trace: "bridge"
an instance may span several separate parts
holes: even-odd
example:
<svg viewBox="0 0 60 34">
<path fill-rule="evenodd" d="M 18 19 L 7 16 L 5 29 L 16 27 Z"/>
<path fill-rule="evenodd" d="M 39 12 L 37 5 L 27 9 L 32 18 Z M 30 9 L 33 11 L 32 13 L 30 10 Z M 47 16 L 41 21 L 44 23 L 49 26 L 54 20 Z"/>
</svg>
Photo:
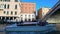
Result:
<svg viewBox="0 0 60 34">
<path fill-rule="evenodd" d="M 46 15 L 42 18 L 41 19 L 40 21 L 45 22 L 46 21 L 50 23 L 60 23 L 60 0 L 50 9 L 52 10 L 48 11 Z"/>
</svg>

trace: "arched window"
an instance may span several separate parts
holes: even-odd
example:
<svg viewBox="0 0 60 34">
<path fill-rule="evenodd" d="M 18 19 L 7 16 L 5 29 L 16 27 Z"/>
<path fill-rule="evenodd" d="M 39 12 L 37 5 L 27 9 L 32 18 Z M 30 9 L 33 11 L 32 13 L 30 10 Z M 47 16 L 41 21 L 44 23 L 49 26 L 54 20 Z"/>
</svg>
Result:
<svg viewBox="0 0 60 34">
<path fill-rule="evenodd" d="M 4 6 L 5 10 L 6 8 L 6 3 Z"/>
<path fill-rule="evenodd" d="M 0 0 L 1 1 L 3 0 Z"/>
<path fill-rule="evenodd" d="M 9 3 L 7 7 L 9 10 Z"/>
<path fill-rule="evenodd" d="M 4 18 L 6 17 L 2 17 L 2 20 L 6 19 Z"/>
<path fill-rule="evenodd" d="M 17 9 L 17 5 L 15 5 L 15 9 Z"/>
<path fill-rule="evenodd" d="M 31 21 L 31 19 L 28 20 Z"/>
<path fill-rule="evenodd" d="M 9 2 L 10 2 L 10 0 L 6 0 Z"/>
<path fill-rule="evenodd" d="M 13 14 L 12 10 L 11 12 L 11 16 Z"/>
<path fill-rule="evenodd" d="M 6 11 L 4 11 L 4 14 L 6 14 Z"/>
<path fill-rule="evenodd" d="M 15 2 L 18 2 L 18 0 L 15 0 Z"/>
<path fill-rule="evenodd" d="M 27 19 L 25 18 L 26 23 L 27 21 Z"/>
<path fill-rule="evenodd" d="M 15 15 L 17 15 L 17 11 L 15 11 Z"/>
<path fill-rule="evenodd" d="M 10 20 L 13 20 L 13 17 L 10 17 Z"/>
</svg>

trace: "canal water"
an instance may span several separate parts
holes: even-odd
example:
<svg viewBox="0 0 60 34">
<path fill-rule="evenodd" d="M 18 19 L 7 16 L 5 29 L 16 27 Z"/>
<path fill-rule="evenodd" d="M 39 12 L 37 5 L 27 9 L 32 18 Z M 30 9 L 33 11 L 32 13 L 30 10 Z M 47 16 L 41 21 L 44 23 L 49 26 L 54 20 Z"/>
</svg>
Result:
<svg viewBox="0 0 60 34">
<path fill-rule="evenodd" d="M 60 24 L 58 22 L 56 25 L 55 23 L 56 30 L 48 33 L 46 34 L 54 34 L 52 33 L 56 34 L 60 34 Z"/>
</svg>

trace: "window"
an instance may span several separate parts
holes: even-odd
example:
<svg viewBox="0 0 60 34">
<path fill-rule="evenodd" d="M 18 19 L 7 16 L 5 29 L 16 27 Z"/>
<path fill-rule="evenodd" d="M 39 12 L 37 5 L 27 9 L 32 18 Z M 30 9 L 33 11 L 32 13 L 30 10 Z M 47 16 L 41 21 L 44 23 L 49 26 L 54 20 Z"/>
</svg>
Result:
<svg viewBox="0 0 60 34">
<path fill-rule="evenodd" d="M 25 18 L 27 18 L 27 15 L 25 15 Z"/>
<path fill-rule="evenodd" d="M 6 1 L 7 0 L 5 0 L 5 1 Z"/>
<path fill-rule="evenodd" d="M 34 17 L 34 15 L 31 16 Z"/>
<path fill-rule="evenodd" d="M 18 0 L 15 0 L 15 2 L 18 2 Z"/>
<path fill-rule="evenodd" d="M 9 10 L 9 3 L 7 7 Z"/>
<path fill-rule="evenodd" d="M 0 1 L 9 2 L 11 1 L 9 0 L 0 0 Z"/>
<path fill-rule="evenodd" d="M 16 19 L 16 17 L 13 18 Z"/>
<path fill-rule="evenodd" d="M 21 14 L 21 16 L 22 16 L 22 15 Z"/>
<path fill-rule="evenodd" d="M 30 15 L 29 16 L 30 18 Z"/>
<path fill-rule="evenodd" d="M 10 17 L 10 20 L 13 20 L 13 17 Z"/>
<path fill-rule="evenodd" d="M 17 11 L 15 11 L 15 15 L 17 15 Z"/>
<path fill-rule="evenodd" d="M 22 14 L 21 17 L 23 16 Z"/>
<path fill-rule="evenodd" d="M 17 9 L 17 5 L 15 5 L 15 9 Z"/>
<path fill-rule="evenodd" d="M 1 1 L 3 0 L 0 0 Z"/>
<path fill-rule="evenodd" d="M 21 21 L 23 21 L 23 18 L 21 16 Z"/>
<path fill-rule="evenodd" d="M 7 14 L 9 14 L 9 11 L 7 11 Z"/>
<path fill-rule="evenodd" d="M 25 16 L 27 16 L 26 14 Z"/>
<path fill-rule="evenodd" d="M 4 14 L 6 14 L 6 11 L 4 11 Z"/>
<path fill-rule="evenodd" d="M 1 1 L 3 0 L 0 0 Z"/>
<path fill-rule="evenodd" d="M 11 16 L 13 14 L 12 10 L 11 12 Z"/>
<path fill-rule="evenodd" d="M 6 20 L 9 20 L 9 17 L 6 17 Z"/>
<path fill-rule="evenodd" d="M 10 0 L 3 0 L 6 2 L 10 2 Z"/>
<path fill-rule="evenodd" d="M 2 0 L 4 1 L 6 0 Z"/>
<path fill-rule="evenodd" d="M 6 0 L 9 2 L 10 2 L 10 0 Z"/>
<path fill-rule="evenodd" d="M 4 6 L 5 10 L 6 8 L 6 3 Z"/>
</svg>

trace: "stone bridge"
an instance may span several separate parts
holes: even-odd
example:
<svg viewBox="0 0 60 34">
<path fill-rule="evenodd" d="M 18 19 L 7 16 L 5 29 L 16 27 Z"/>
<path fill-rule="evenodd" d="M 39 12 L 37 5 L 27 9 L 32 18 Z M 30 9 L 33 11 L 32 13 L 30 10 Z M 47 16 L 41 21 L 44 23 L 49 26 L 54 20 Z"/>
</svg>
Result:
<svg viewBox="0 0 60 34">
<path fill-rule="evenodd" d="M 49 10 L 48 12 L 41 20 L 42 22 L 46 21 L 50 23 L 60 23 L 60 0 L 51 8 L 50 12 Z"/>
</svg>

